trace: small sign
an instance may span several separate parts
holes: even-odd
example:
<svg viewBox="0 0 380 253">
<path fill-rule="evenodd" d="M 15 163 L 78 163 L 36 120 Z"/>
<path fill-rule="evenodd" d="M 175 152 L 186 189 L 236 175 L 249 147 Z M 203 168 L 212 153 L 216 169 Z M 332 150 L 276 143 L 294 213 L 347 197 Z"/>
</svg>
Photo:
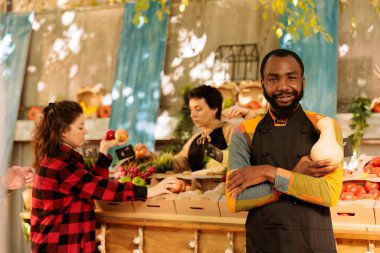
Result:
<svg viewBox="0 0 380 253">
<path fill-rule="evenodd" d="M 135 153 L 132 145 L 128 145 L 126 146 L 115 150 L 116 155 L 118 159 L 118 162 L 114 164 L 113 164 L 111 169 L 115 169 L 121 166 L 126 162 L 129 161 L 129 162 L 135 159 Z"/>
<path fill-rule="evenodd" d="M 120 160 L 133 160 L 135 157 L 135 153 L 132 145 L 130 144 L 126 146 L 115 150 L 117 157 Z"/>
<path fill-rule="evenodd" d="M 206 149 L 206 155 L 215 160 L 221 163 L 223 160 L 223 154 L 221 150 L 213 145 L 209 143 Z"/>
<path fill-rule="evenodd" d="M 93 146 L 89 145 L 84 145 L 83 147 L 82 145 L 82 150 L 83 156 L 84 158 L 97 159 L 98 155 L 97 149 Z"/>
</svg>

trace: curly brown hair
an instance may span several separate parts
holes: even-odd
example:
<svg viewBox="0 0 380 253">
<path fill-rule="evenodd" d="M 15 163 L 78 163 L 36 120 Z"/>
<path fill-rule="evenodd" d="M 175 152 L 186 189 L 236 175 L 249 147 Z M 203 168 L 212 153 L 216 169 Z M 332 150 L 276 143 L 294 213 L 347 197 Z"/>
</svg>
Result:
<svg viewBox="0 0 380 253">
<path fill-rule="evenodd" d="M 41 118 L 37 124 L 34 130 L 32 141 L 32 147 L 35 158 L 34 165 L 37 169 L 41 160 L 45 156 L 49 158 L 56 156 L 59 152 L 62 141 L 61 137 L 64 131 L 68 130 L 71 124 L 82 114 L 83 114 L 83 110 L 79 103 L 72 101 L 59 101 L 61 102 L 51 103 L 43 109 Z"/>
</svg>

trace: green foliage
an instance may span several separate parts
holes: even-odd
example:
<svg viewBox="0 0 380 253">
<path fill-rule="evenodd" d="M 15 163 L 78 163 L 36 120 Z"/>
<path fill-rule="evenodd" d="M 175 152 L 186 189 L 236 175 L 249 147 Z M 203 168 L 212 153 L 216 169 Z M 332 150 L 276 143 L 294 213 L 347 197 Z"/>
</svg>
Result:
<svg viewBox="0 0 380 253">
<path fill-rule="evenodd" d="M 372 113 L 370 108 L 371 100 L 367 98 L 361 97 L 357 97 L 352 100 L 351 107 L 351 111 L 353 115 L 350 126 L 351 129 L 353 129 L 353 133 L 349 137 L 350 142 L 352 146 L 354 157 L 359 153 L 360 148 L 365 131 L 369 126 L 367 123 L 367 119 L 371 116 Z"/>
<path fill-rule="evenodd" d="M 370 0 L 372 6 L 375 10 L 378 16 L 380 16 L 380 8 L 379 1 L 377 0 Z"/>
<path fill-rule="evenodd" d="M 178 146 L 177 150 L 180 150 L 181 148 L 192 135 L 193 129 L 193 124 L 192 120 L 190 116 L 189 101 L 189 94 L 193 87 L 190 83 L 189 85 L 184 85 L 181 91 L 181 94 L 183 98 L 183 105 L 180 111 L 177 116 L 178 120 L 178 123 L 175 129 L 174 134 L 174 139 Z"/>
<path fill-rule="evenodd" d="M 146 12 L 149 8 L 151 3 L 155 2 L 159 3 L 161 8 L 157 10 L 156 15 L 158 20 L 160 21 L 163 19 L 164 15 L 170 15 L 170 11 L 169 7 L 168 2 L 167 0 L 136 0 L 136 4 L 134 8 L 135 14 L 133 20 L 134 25 L 139 25 L 142 17 L 144 24 L 149 22 L 149 21 L 145 14 Z M 181 0 L 181 4 L 184 4 L 186 7 L 189 3 L 189 0 Z"/>
<path fill-rule="evenodd" d="M 172 171 L 175 163 L 175 160 L 173 152 L 163 152 L 163 153 L 159 155 L 153 163 L 153 165 L 155 168 L 155 172 L 158 173 L 164 173 L 167 171 Z"/>
<path fill-rule="evenodd" d="M 263 9 L 262 19 L 267 20 L 270 12 L 274 15 L 276 20 L 275 24 L 272 29 L 274 30 L 277 37 L 280 38 L 284 35 L 285 32 L 290 34 L 295 42 L 300 38 L 300 33 L 307 37 L 320 33 L 323 37 L 328 43 L 332 43 L 333 40 L 330 34 L 326 31 L 324 27 L 321 23 L 319 15 L 316 13 L 316 9 L 315 0 L 300 0 L 296 1 L 278 0 L 273 0 L 270 8 L 269 6 L 269 0 L 259 0 L 260 3 Z M 285 14 L 288 17 L 286 21 L 281 21 L 281 16 Z"/>
<path fill-rule="evenodd" d="M 145 172 L 147 168 L 147 167 L 152 166 L 154 166 L 154 162 L 153 161 L 150 161 L 146 162 L 137 162 L 138 165 L 137 166 L 140 171 Z"/>
</svg>

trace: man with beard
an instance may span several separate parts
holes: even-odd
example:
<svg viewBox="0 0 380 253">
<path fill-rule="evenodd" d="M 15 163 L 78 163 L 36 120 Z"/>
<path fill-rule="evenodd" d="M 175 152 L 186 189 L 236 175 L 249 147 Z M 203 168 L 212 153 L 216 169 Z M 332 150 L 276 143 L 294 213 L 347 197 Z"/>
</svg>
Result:
<svg viewBox="0 0 380 253">
<path fill-rule="evenodd" d="M 315 125 L 323 115 L 303 110 L 299 102 L 302 98 L 305 83 L 303 62 L 298 55 L 291 51 L 284 49 L 278 49 L 268 53 L 263 59 L 260 70 L 264 94 L 270 105 L 269 111 L 264 115 L 260 115 L 241 123 L 234 131 L 230 144 L 229 173 L 226 193 L 228 206 L 231 211 L 237 211 L 250 210 L 246 222 L 246 244 L 247 252 L 279 252 L 284 253 L 305 252 L 336 252 L 336 248 L 329 208 L 337 203 L 341 191 L 343 174 L 342 163 L 329 166 L 330 160 L 312 161 L 309 155 L 311 148 L 319 138 L 319 132 Z M 341 131 L 335 122 L 335 130 L 338 143 L 343 146 Z"/>
</svg>

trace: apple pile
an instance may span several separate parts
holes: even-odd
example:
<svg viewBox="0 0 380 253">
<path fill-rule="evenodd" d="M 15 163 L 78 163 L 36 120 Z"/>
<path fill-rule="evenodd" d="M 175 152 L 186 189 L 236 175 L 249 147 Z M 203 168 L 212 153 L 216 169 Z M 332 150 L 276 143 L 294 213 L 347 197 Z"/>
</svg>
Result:
<svg viewBox="0 0 380 253">
<path fill-rule="evenodd" d="M 370 199 L 379 200 L 380 194 L 379 187 L 379 183 L 375 182 L 367 181 L 365 181 L 364 185 L 363 185 L 359 183 L 355 183 L 351 181 L 352 182 L 347 182 L 343 183 L 342 191 L 340 196 L 340 200 L 351 200 Z"/>
<path fill-rule="evenodd" d="M 117 142 L 123 142 L 128 140 L 129 135 L 127 131 L 128 130 L 122 129 L 117 129 L 116 131 L 113 129 L 109 129 L 105 132 L 104 136 L 104 140 L 111 140 L 115 139 L 119 141 Z"/>
<path fill-rule="evenodd" d="M 363 168 L 363 170 L 365 173 L 377 175 L 375 176 L 380 177 L 380 157 L 378 156 L 374 156 Z"/>
</svg>

